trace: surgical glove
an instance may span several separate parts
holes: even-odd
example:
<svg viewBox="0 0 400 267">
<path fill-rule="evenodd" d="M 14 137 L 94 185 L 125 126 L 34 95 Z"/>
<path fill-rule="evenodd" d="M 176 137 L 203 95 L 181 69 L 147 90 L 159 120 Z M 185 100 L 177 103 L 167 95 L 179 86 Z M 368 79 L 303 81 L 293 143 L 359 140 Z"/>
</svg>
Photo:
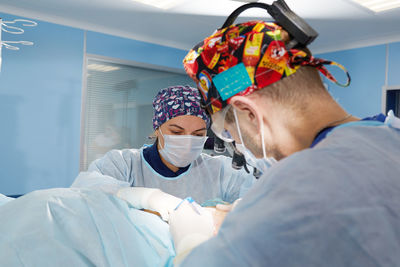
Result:
<svg viewBox="0 0 400 267">
<path fill-rule="evenodd" d="M 206 209 L 212 214 L 214 223 L 214 234 L 216 235 L 218 232 L 220 228 L 220 227 L 229 211 L 218 209 L 214 207 L 203 207 Z M 226 206 L 228 205 L 224 205 L 222 206 Z"/>
<path fill-rule="evenodd" d="M 169 222 L 171 235 L 174 241 L 175 248 L 177 257 L 182 258 L 182 255 L 186 255 L 194 247 L 207 240 L 214 235 L 214 220 L 211 212 L 205 208 L 203 208 L 194 202 L 190 203 L 185 199 L 176 210 L 171 213 Z"/>
<path fill-rule="evenodd" d="M 159 189 L 154 188 L 134 187 L 130 187 L 128 188 L 122 188 L 117 192 L 117 196 L 131 204 L 134 208 L 141 209 L 146 209 L 154 211 L 159 213 L 161 217 L 164 221 L 169 221 L 169 215 L 177 206 L 177 205 L 183 200 L 179 198 L 169 194 L 165 193 Z"/>
<path fill-rule="evenodd" d="M 235 208 L 241 200 L 241 198 L 240 198 L 236 200 L 231 204 L 226 205 L 224 204 L 217 204 L 216 206 L 216 210 L 223 212 L 229 212 L 235 209 Z"/>
</svg>

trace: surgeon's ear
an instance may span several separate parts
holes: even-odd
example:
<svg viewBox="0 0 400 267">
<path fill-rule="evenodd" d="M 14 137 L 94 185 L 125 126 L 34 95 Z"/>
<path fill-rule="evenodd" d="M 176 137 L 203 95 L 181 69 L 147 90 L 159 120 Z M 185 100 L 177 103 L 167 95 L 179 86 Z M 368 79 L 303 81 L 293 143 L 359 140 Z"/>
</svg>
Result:
<svg viewBox="0 0 400 267">
<path fill-rule="evenodd" d="M 260 116 L 259 112 L 256 111 L 255 107 L 257 106 L 255 102 L 251 98 L 243 96 L 234 96 L 230 99 L 230 103 L 235 109 L 244 114 L 244 115 L 251 124 L 258 130 L 261 130 L 259 129 L 260 125 L 259 123 L 260 119 L 259 116 Z"/>
</svg>

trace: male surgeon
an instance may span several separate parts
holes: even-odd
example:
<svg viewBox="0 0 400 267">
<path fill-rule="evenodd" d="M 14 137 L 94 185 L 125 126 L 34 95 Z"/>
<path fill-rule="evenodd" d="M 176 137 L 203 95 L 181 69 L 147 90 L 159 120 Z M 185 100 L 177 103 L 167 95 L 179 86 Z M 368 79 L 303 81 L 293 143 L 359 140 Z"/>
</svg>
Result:
<svg viewBox="0 0 400 267">
<path fill-rule="evenodd" d="M 333 82 L 339 83 L 324 66 L 333 65 L 345 69 L 337 63 L 313 57 L 306 48 L 294 49 L 289 47 L 290 37 L 279 24 L 260 21 L 251 21 L 222 28 L 191 50 L 184 60 L 184 65 L 187 72 L 198 84 L 206 108 L 211 115 L 214 132 L 226 141 L 235 141 L 238 150 L 244 154 L 249 162 L 254 162 L 264 173 L 253 187 L 227 216 L 217 235 L 213 236 L 211 228 L 201 221 L 201 215 L 191 210 L 188 203 L 179 207 L 170 217 L 170 228 L 177 250 L 177 263 L 183 266 L 267 266 L 271 267 L 296 266 L 361 266 L 400 266 L 400 122 L 391 112 L 361 119 L 351 115 L 336 102 L 323 85 L 320 73 Z"/>
</svg>

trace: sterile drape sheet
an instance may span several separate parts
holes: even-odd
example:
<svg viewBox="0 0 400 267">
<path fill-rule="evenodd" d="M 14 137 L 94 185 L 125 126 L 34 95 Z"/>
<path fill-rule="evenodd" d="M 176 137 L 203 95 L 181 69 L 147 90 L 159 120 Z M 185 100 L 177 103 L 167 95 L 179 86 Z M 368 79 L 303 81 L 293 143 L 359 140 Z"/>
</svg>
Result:
<svg viewBox="0 0 400 267">
<path fill-rule="evenodd" d="M 69 188 L 59 188 L 32 192 L 17 199 L 10 199 L 0 194 L 0 266 L 54 266 L 58 267 L 67 266 L 171 266 L 175 253 L 167 222 L 163 222 L 158 216 L 132 208 L 125 202 L 115 197 L 96 190 Z"/>
</svg>

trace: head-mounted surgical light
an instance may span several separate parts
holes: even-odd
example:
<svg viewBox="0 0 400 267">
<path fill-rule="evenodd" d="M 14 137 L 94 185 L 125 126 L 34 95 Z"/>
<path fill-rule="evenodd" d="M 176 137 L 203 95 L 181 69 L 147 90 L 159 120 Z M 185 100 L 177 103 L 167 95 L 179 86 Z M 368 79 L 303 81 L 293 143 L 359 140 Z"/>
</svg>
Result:
<svg viewBox="0 0 400 267">
<path fill-rule="evenodd" d="M 292 48 L 298 46 L 305 47 L 315 40 L 318 34 L 315 30 L 300 17 L 291 10 L 288 6 L 284 0 L 277 0 L 272 3 L 272 6 L 265 3 L 249 3 L 242 6 L 236 9 L 226 20 L 221 29 L 225 28 L 233 24 L 234 22 L 241 13 L 250 8 L 261 8 L 267 10 L 267 11 L 275 21 L 280 26 L 289 33 L 292 38 L 290 43 L 286 48 Z"/>
<path fill-rule="evenodd" d="M 211 114 L 216 113 L 229 104 L 231 98 L 235 95 L 249 95 L 255 91 L 260 90 L 293 74 L 302 66 L 309 66 L 314 67 L 330 80 L 340 86 L 348 86 L 350 82 L 350 77 L 344 67 L 335 62 L 314 57 L 302 48 L 310 44 L 319 35 L 307 23 L 293 12 L 289 8 L 283 0 L 277 0 L 271 5 L 263 3 L 249 3 L 238 8 L 229 16 L 221 28 L 198 44 L 188 53 L 183 62 L 185 70 L 196 83 L 201 94 L 203 107 Z M 267 22 L 260 20 L 250 21 L 242 23 L 233 24 L 235 20 L 241 13 L 250 8 L 261 8 L 266 10 L 276 22 Z M 346 73 L 348 78 L 346 83 L 339 83 L 331 73 L 326 69 L 325 65 L 333 65 L 343 69 Z"/>
</svg>

